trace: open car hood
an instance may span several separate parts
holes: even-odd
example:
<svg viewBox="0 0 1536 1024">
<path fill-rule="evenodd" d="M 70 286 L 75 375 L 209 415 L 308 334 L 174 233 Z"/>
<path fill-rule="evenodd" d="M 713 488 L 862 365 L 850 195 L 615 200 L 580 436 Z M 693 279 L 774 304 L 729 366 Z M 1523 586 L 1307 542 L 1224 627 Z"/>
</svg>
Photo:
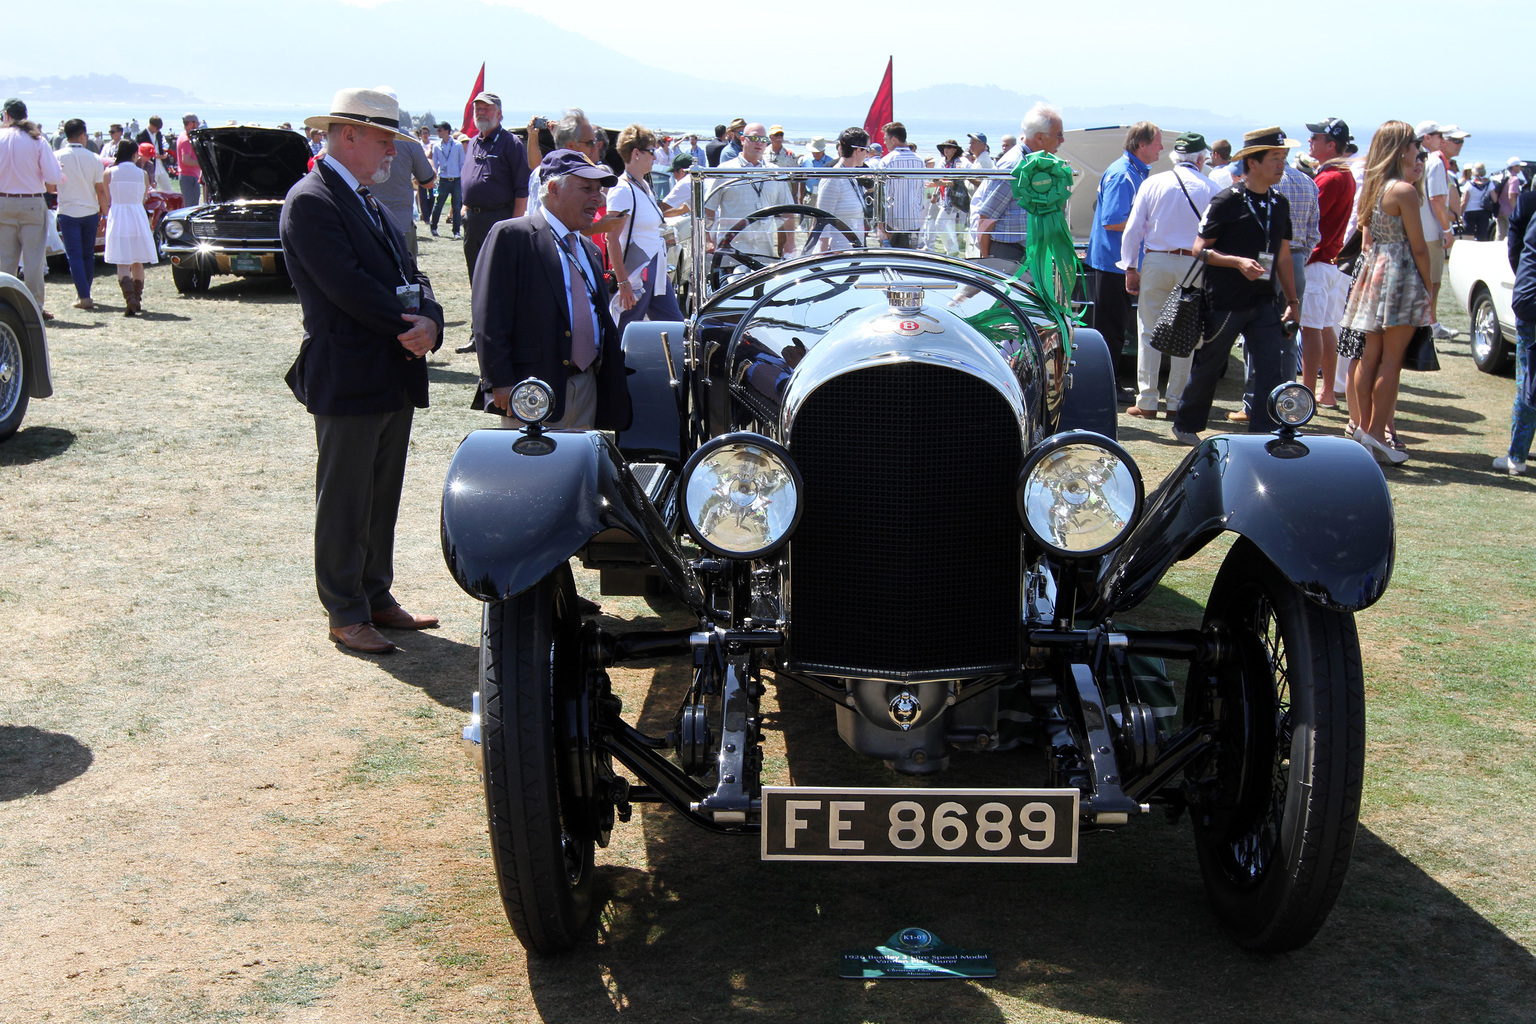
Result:
<svg viewBox="0 0 1536 1024">
<path fill-rule="evenodd" d="M 249 126 L 202 128 L 191 135 L 211 202 L 226 202 L 242 199 L 283 199 L 291 187 L 307 172 L 310 153 L 305 137 L 290 130 Z"/>
</svg>

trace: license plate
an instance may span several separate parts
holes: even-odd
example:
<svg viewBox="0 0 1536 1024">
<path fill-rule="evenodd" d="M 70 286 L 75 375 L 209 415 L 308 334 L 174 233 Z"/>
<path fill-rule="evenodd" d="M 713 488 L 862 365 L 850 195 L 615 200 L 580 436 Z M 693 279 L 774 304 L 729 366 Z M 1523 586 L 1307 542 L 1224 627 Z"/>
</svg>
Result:
<svg viewBox="0 0 1536 1024">
<path fill-rule="evenodd" d="M 1075 789 L 1012 790 L 766 787 L 762 791 L 761 859 L 769 860 L 1076 863 L 1077 857 L 1079 791 Z"/>
<path fill-rule="evenodd" d="M 232 271 L 239 273 L 263 273 L 263 258 L 259 255 L 232 255 L 230 258 Z"/>
</svg>

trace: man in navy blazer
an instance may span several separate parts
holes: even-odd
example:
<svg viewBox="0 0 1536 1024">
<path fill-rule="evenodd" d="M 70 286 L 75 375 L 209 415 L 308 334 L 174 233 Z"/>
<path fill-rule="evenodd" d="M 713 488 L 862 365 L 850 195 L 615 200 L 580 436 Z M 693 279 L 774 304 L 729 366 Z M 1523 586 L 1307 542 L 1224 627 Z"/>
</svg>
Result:
<svg viewBox="0 0 1536 1024">
<path fill-rule="evenodd" d="M 632 412 L 618 330 L 608 310 L 608 293 L 596 247 L 581 234 L 580 227 L 591 224 L 603 200 L 603 188 L 617 183 L 608 168 L 595 165 L 573 150 L 553 150 L 539 165 L 541 208 L 528 215 L 495 224 L 476 260 L 472 288 L 474 334 L 482 378 L 477 403 L 506 415 L 512 387 L 531 376 L 550 384 L 555 394 L 549 428 L 625 430 L 631 423 Z"/>
<path fill-rule="evenodd" d="M 375 627 L 418 629 L 438 625 L 436 617 L 407 613 L 392 595 L 394 536 L 414 407 L 428 406 L 427 354 L 440 346 L 444 316 L 396 224 L 370 193 L 367 186 L 388 178 L 397 143 L 418 144 L 399 128 L 398 104 L 384 92 L 350 89 L 336 93 L 331 113 L 308 118 L 305 125 L 327 131 L 325 154 L 287 194 L 279 224 L 286 266 L 303 308 L 304 339 L 286 382 L 315 419 L 318 450 L 316 494 L 315 565 L 319 597 L 328 614 L 331 638 L 352 650 L 379 654 L 395 648 Z"/>
</svg>

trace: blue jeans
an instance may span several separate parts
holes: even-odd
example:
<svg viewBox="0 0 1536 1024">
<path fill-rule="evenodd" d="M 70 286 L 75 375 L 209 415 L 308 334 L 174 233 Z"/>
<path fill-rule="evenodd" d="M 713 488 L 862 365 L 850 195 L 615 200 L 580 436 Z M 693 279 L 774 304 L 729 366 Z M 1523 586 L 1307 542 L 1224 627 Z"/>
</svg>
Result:
<svg viewBox="0 0 1536 1024">
<path fill-rule="evenodd" d="M 56 223 L 63 242 L 71 275 L 79 298 L 89 299 L 95 270 L 95 244 L 99 227 L 100 213 L 79 217 L 57 215 Z"/>
<path fill-rule="evenodd" d="M 680 321 L 684 318 L 677 301 L 671 278 L 667 273 L 663 255 L 657 254 L 649 266 L 643 288 L 637 295 L 635 306 L 621 313 L 618 323 L 621 337 L 624 329 L 628 324 L 642 319 Z"/>
<path fill-rule="evenodd" d="M 460 232 L 460 214 L 462 203 L 461 178 L 438 177 L 437 192 L 431 215 L 431 226 L 434 231 L 438 228 L 441 213 L 446 202 L 450 209 L 452 229 L 456 235 Z"/>
<path fill-rule="evenodd" d="M 1282 309 L 1278 303 L 1267 302 L 1254 308 L 1241 310 L 1208 309 L 1205 332 L 1207 340 L 1195 353 L 1190 377 L 1174 419 L 1176 429 L 1193 433 L 1206 429 L 1216 386 L 1224 373 L 1232 345 L 1240 332 L 1244 337 L 1248 368 L 1247 391 L 1255 400 L 1249 412 L 1249 433 L 1267 433 L 1277 429 L 1268 412 L 1267 398 L 1273 389 L 1294 376 L 1294 367 L 1287 362 L 1290 349 L 1282 334 L 1280 316 Z"/>
<path fill-rule="evenodd" d="M 1508 452 L 1509 459 L 1522 462 L 1527 461 L 1536 431 L 1536 404 L 1529 403 L 1524 399 L 1532 394 L 1532 351 L 1536 346 L 1536 322 L 1516 319 L 1516 387 L 1512 413 L 1510 446 Z"/>
</svg>

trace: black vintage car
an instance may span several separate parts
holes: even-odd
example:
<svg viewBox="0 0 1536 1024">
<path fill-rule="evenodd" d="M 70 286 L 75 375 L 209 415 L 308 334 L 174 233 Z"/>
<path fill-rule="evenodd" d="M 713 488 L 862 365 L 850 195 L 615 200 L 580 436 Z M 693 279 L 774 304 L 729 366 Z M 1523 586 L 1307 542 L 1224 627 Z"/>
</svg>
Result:
<svg viewBox="0 0 1536 1024">
<path fill-rule="evenodd" d="M 286 275 L 278 230 L 280 211 L 288 190 L 307 172 L 310 153 L 305 137 L 291 130 L 251 126 L 203 127 L 191 133 L 209 200 L 205 205 L 171 212 L 157 229 L 162 259 L 170 263 L 175 286 L 182 295 L 205 291 L 215 275 Z"/>
<path fill-rule="evenodd" d="M 1306 944 L 1331 910 L 1351 856 L 1364 768 L 1363 679 L 1353 615 L 1381 597 L 1393 569 L 1393 510 L 1382 473 L 1357 443 L 1299 432 L 1313 411 L 1310 390 L 1289 384 L 1270 397 L 1281 431 L 1205 438 L 1150 494 L 1115 435 L 1116 395 L 1108 347 L 1095 331 L 1059 325 L 1038 293 L 995 268 L 915 251 L 855 247 L 770 260 L 744 252 L 728 272 L 724 241 L 763 225 L 721 223 L 712 257 L 695 234 L 697 303 L 687 322 L 631 324 L 623 340 L 636 412 L 633 427 L 616 435 L 542 430 L 552 400 L 547 382 L 525 380 L 512 395 L 523 430 L 476 430 L 461 443 L 446 477 L 441 524 L 445 562 L 465 592 L 484 602 L 480 681 L 465 744 L 483 775 L 495 867 L 508 919 L 528 949 L 549 954 L 579 943 L 590 912 L 595 850 L 640 802 L 664 804 L 710 831 L 755 835 L 764 860 L 1075 863 L 1082 835 L 1134 822 L 1155 808 L 1188 815 L 1214 911 L 1245 947 L 1274 952 Z M 760 743 L 767 675 L 823 697 L 843 743 L 894 770 L 886 788 L 765 785 Z M 1238 535 L 1213 583 L 1201 628 L 1134 631 L 1116 623 L 1151 594 L 1166 571 L 1225 532 Z M 690 664 L 694 676 L 665 735 L 646 735 L 624 718 L 605 671 L 612 664 L 662 655 Z M 679 630 L 613 630 L 580 613 L 569 558 L 601 571 L 603 593 L 671 595 L 693 620 Z M 1019 765 L 1016 787 L 943 788 L 935 778 L 959 751 L 990 751 Z M 798 217 L 797 240 L 831 232 L 859 244 L 864 232 L 797 205 L 746 219 Z M 1002 749 L 1021 738 L 1032 743 L 1044 772 Z M 1180 666 L 1149 679 L 1146 663 Z"/>
</svg>

